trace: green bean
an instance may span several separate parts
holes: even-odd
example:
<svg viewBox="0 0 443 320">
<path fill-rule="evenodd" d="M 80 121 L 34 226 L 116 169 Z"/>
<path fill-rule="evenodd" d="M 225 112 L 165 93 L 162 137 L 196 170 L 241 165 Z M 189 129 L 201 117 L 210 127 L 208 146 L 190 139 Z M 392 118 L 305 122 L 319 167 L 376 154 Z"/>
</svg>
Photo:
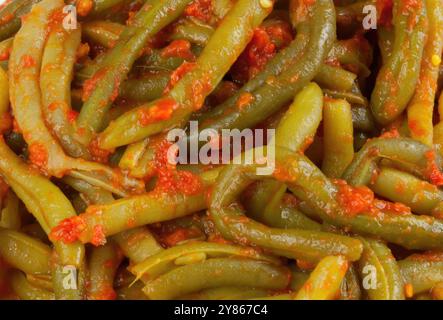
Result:
<svg viewBox="0 0 443 320">
<path fill-rule="evenodd" d="M 4 7 L 0 11 L 0 41 L 4 40 L 14 35 L 19 29 L 21 25 L 21 18 L 29 12 L 34 4 L 39 2 L 41 0 L 15 0 L 10 2 Z"/>
<path fill-rule="evenodd" d="M 268 289 L 284 289 L 288 284 L 288 277 L 289 271 L 283 267 L 270 264 L 265 262 L 248 259 L 229 258 L 227 259 L 212 259 L 199 263 L 177 268 L 147 283 L 143 290 L 150 299 L 169 299 L 181 296 L 204 289 L 223 286 L 244 286 Z"/>
<path fill-rule="evenodd" d="M 237 101 L 222 108 L 223 112 L 220 116 L 208 121 L 201 126 L 201 129 L 210 128 L 218 129 L 235 128 L 241 129 L 249 127 L 253 127 L 277 111 L 292 99 L 295 93 L 301 90 L 308 82 L 312 80 L 317 73 L 324 59 L 332 46 L 335 39 L 335 18 L 333 4 L 328 0 L 316 1 L 312 9 L 312 16 L 310 20 L 313 25 L 308 26 L 307 38 L 305 40 L 306 45 L 302 49 L 302 56 L 288 69 L 281 72 L 280 74 L 265 82 L 253 92 L 249 103 L 238 109 Z"/>
<path fill-rule="evenodd" d="M 351 110 L 352 114 L 352 118 L 354 130 L 357 130 L 363 132 L 369 133 L 374 132 L 376 128 L 374 120 L 370 110 L 366 107 L 362 106 L 355 105 L 357 106 L 353 106 Z"/>
<path fill-rule="evenodd" d="M 255 204 L 257 205 L 261 203 L 253 200 L 246 203 L 245 206 L 249 216 L 255 211 L 262 214 L 254 219 L 268 226 L 275 228 L 291 229 L 320 230 L 322 226 L 306 216 L 293 205 L 282 202 L 282 198 L 277 193 L 267 204 L 265 208 L 250 209 Z M 270 191 L 266 188 L 263 188 L 262 191 Z M 284 191 L 286 191 L 287 187 L 283 186 Z M 254 194 L 259 197 L 259 193 Z"/>
<path fill-rule="evenodd" d="M 336 41 L 328 56 L 328 60 L 336 60 L 342 65 L 346 68 L 350 70 L 355 70 L 358 75 L 365 78 L 369 76 L 371 72 L 368 67 L 371 66 L 373 58 L 372 56 L 372 52 L 370 49 L 370 45 L 366 39 L 357 34 L 352 38 L 345 40 L 340 40 Z"/>
<path fill-rule="evenodd" d="M 113 238 L 120 248 L 125 256 L 128 257 L 131 263 L 137 264 L 152 256 L 157 254 L 163 250 L 149 230 L 145 227 L 138 227 L 140 228 L 135 228 L 116 234 Z"/>
<path fill-rule="evenodd" d="M 280 121 L 276 129 L 275 141 L 275 145 L 296 151 L 305 149 L 313 138 L 322 118 L 323 98 L 321 90 L 316 84 L 312 83 L 304 88 L 295 98 L 291 105 Z M 264 181 L 258 182 L 257 186 L 251 194 L 248 200 L 248 211 L 253 214 L 253 218 L 263 222 L 270 222 L 269 226 L 278 227 L 288 227 L 287 222 L 294 227 L 301 227 L 316 228 L 314 223 L 297 211 L 286 206 L 286 210 L 290 210 L 289 219 L 282 219 L 282 215 L 285 208 L 279 208 L 279 204 L 286 190 L 285 185 L 277 181 Z M 297 126 L 296 132 L 292 129 Z"/>
<path fill-rule="evenodd" d="M 353 264 L 351 264 L 342 282 L 340 290 L 340 300 L 360 300 L 362 295 L 361 290 L 360 284 L 360 280 L 358 276 L 357 271 Z"/>
<path fill-rule="evenodd" d="M 295 229 L 280 229 L 270 228 L 244 216 L 241 207 L 235 205 L 234 199 L 246 187 L 253 182 L 254 170 L 246 175 L 244 166 L 229 165 L 222 171 L 213 191 L 210 206 L 210 213 L 217 228 L 224 237 L 242 243 L 251 243 L 268 249 L 290 258 L 295 258 L 310 261 L 317 261 L 328 255 L 335 255 L 340 254 L 346 256 L 349 260 L 354 261 L 358 259 L 362 250 L 360 241 L 347 237 L 319 231 Z"/>
<path fill-rule="evenodd" d="M 324 149 L 323 157 L 322 170 L 325 174 L 327 176 L 331 178 L 339 178 L 351 162 L 354 156 L 353 137 L 353 131 L 351 105 L 344 100 L 326 100 L 323 110 Z"/>
<path fill-rule="evenodd" d="M 50 232 L 51 228 L 58 224 L 58 222 L 64 219 L 75 215 L 74 209 L 68 200 L 59 189 L 46 178 L 40 175 L 35 171 L 31 169 L 9 149 L 1 138 L 0 145 L 0 173 L 12 188 L 19 198 L 23 201 L 27 208 L 34 216 L 40 224 L 47 234 Z M 65 245 L 59 242 L 55 242 L 54 244 L 58 251 L 63 262 L 68 265 L 79 266 L 84 254 L 84 249 L 82 245 L 78 244 Z"/>
<path fill-rule="evenodd" d="M 395 202 L 400 202 L 410 207 L 413 212 L 420 214 L 435 215 L 437 218 L 440 217 L 439 212 L 433 212 L 443 200 L 443 192 L 436 186 L 419 179 L 412 175 L 398 170 L 386 167 L 383 167 L 378 173 L 375 181 L 373 184 L 369 185 L 373 191 L 382 197 Z"/>
<path fill-rule="evenodd" d="M 394 42 L 394 29 L 390 27 L 382 26 L 380 26 L 377 31 L 378 37 L 378 42 L 382 59 L 383 64 L 387 64 L 389 59 L 392 54 L 392 49 Z"/>
<path fill-rule="evenodd" d="M 92 185 L 88 183 L 83 180 L 73 178 L 68 176 L 63 178 L 63 182 L 70 186 L 77 191 L 85 195 L 89 204 L 103 204 L 108 203 L 114 200 L 114 199 L 111 193 L 107 191 Z"/>
<path fill-rule="evenodd" d="M 183 119 L 188 118 L 192 111 L 201 107 L 205 98 L 216 86 L 246 46 L 252 36 L 252 30 L 259 25 L 273 8 L 262 8 L 258 1 L 246 0 L 239 0 L 223 20 L 216 30 L 196 62 L 192 70 L 185 74 L 169 93 L 167 96 L 173 99 L 178 107 L 167 120 L 160 122 L 154 122 L 145 126 L 140 125 L 139 118 L 140 113 L 147 113 L 154 108 L 158 108 L 158 104 L 165 100 L 159 100 L 135 109 L 125 114 L 112 123 L 100 136 L 101 147 L 107 149 L 137 141 L 183 122 Z M 224 59 L 214 59 L 220 51 L 224 53 Z"/>
<path fill-rule="evenodd" d="M 378 138 L 368 141 L 364 146 L 355 156 L 353 161 L 349 166 L 342 177 L 352 185 L 368 185 L 370 181 L 377 162 L 381 159 L 385 158 L 394 162 L 410 172 L 418 175 L 431 182 L 434 172 L 430 169 L 429 165 L 433 163 L 428 158 L 434 156 L 433 150 L 425 145 L 408 138 Z M 437 155 L 435 155 L 435 163 L 438 169 L 442 168 L 442 159 Z"/>
<path fill-rule="evenodd" d="M 323 87 L 328 88 L 333 90 L 344 91 L 351 89 L 357 77 L 358 76 L 353 73 L 345 70 L 339 67 L 331 66 L 324 63 L 320 68 L 314 79 L 317 83 Z"/>
<path fill-rule="evenodd" d="M 116 290 L 118 295 L 118 300 L 149 300 L 142 290 L 144 286 L 144 284 L 140 281 L 139 281 L 134 284 L 129 286 L 127 286 L 123 287 Z"/>
<path fill-rule="evenodd" d="M 82 34 L 87 40 L 100 45 L 106 48 L 111 48 L 117 43 L 119 36 L 125 27 L 122 25 L 117 23 L 106 21 L 91 21 L 83 24 L 82 27 Z"/>
<path fill-rule="evenodd" d="M 197 23 L 193 20 L 189 19 L 185 19 L 175 25 L 172 33 L 170 37 L 171 40 L 179 40 L 183 39 L 188 41 L 194 44 L 201 45 L 206 45 L 212 35 L 214 31 L 212 27 L 208 25 L 201 23 Z"/>
<path fill-rule="evenodd" d="M 8 76 L 6 72 L 1 68 L 0 69 L 0 114 L 3 118 L 8 111 L 9 109 L 9 93 L 8 80 Z"/>
<path fill-rule="evenodd" d="M 92 15 L 96 14 L 101 13 L 111 8 L 123 3 L 130 2 L 127 0 L 93 0 L 93 5 L 91 13 Z M 147 1 L 149 3 L 153 1 Z"/>
<path fill-rule="evenodd" d="M 411 132 L 411 137 L 426 144 L 432 146 L 433 140 L 433 111 L 439 73 L 439 66 L 441 62 L 441 58 L 443 47 L 443 4 L 439 1 L 431 0 L 427 0 L 423 2 L 427 10 L 429 28 L 426 43 L 424 49 L 420 73 L 416 88 L 407 110 L 409 127 Z"/>
<path fill-rule="evenodd" d="M 14 271 L 11 276 L 11 284 L 14 291 L 19 297 L 20 299 L 25 300 L 54 300 L 55 298 L 53 293 L 43 289 L 37 287 L 29 283 L 25 276 L 19 271 Z"/>
<path fill-rule="evenodd" d="M 421 256 L 419 255 L 415 257 L 413 256 L 407 258 L 398 262 L 405 284 L 410 284 L 413 288 L 413 293 L 417 294 L 425 292 L 433 288 L 437 284 L 443 281 L 443 261 L 439 258 L 437 252 L 437 257 L 433 259 L 432 254 L 429 258 L 425 255 Z"/>
<path fill-rule="evenodd" d="M 337 23 L 340 27 L 339 30 L 345 30 L 351 33 L 357 29 L 361 29 L 362 23 L 364 17 L 363 8 L 367 5 L 375 5 L 377 1 L 373 0 L 366 1 L 358 1 L 354 3 L 348 4 L 350 5 L 338 6 L 336 7 L 337 13 L 336 12 L 337 18 Z"/>
<path fill-rule="evenodd" d="M 140 78 L 129 79 L 122 83 L 122 85 L 120 88 L 120 97 L 132 100 L 144 102 L 151 101 L 157 99 L 161 97 L 170 80 L 171 72 L 161 71 L 156 73 L 147 74 Z"/>
<path fill-rule="evenodd" d="M 119 265 L 122 260 L 122 256 L 117 247 L 114 243 L 110 242 L 103 246 L 92 249 L 91 255 L 89 261 L 89 267 L 88 265 L 89 275 L 88 299 L 97 300 L 111 300 L 116 299 L 117 295 L 113 288 L 114 278 Z"/>
<path fill-rule="evenodd" d="M 418 80 L 421 60 L 426 39 L 427 26 L 426 24 L 427 18 L 425 5 L 421 2 L 415 5 L 411 5 L 399 0 L 394 1 L 393 21 L 395 32 L 395 37 L 392 49 L 392 53 L 378 74 L 376 84 L 371 97 L 371 108 L 375 118 L 380 124 L 386 124 L 391 122 L 401 114 L 412 97 Z"/>
<path fill-rule="evenodd" d="M 336 298 L 339 293 L 342 281 L 348 269 L 349 263 L 343 256 L 329 256 L 321 260 L 310 275 L 308 280 L 295 296 L 295 300 L 328 300 Z"/>
<path fill-rule="evenodd" d="M 51 269 L 52 275 L 53 289 L 55 296 L 56 300 L 81 300 L 85 299 L 86 295 L 86 273 L 85 262 L 83 261 L 79 268 L 73 269 L 73 266 L 61 264 L 59 257 L 55 254 L 51 260 Z"/>
<path fill-rule="evenodd" d="M 4 229 L 0 229 L 0 256 L 13 267 L 22 271 L 28 274 L 41 275 L 46 275 L 50 273 L 50 262 L 51 248 L 45 244 L 20 232 Z"/>
<path fill-rule="evenodd" d="M 322 172 L 303 156 L 293 154 L 282 158 L 282 162 L 278 161 L 280 170 L 287 173 L 288 178 L 284 181 L 296 197 L 306 204 L 301 210 L 305 213 L 311 215 L 334 225 L 344 227 L 348 230 L 358 233 L 376 236 L 388 241 L 410 249 L 438 249 L 442 247 L 443 231 L 443 222 L 431 217 L 417 216 L 410 214 L 401 214 L 387 210 L 376 209 L 377 214 L 365 212 L 355 215 L 349 215 L 337 200 L 338 188 L 325 177 Z M 400 139 L 391 139 L 396 145 L 398 153 L 404 152 L 405 142 Z M 421 159 L 415 152 L 417 148 L 412 148 L 411 153 L 416 159 Z"/>
<path fill-rule="evenodd" d="M 203 192 L 193 195 L 166 194 L 155 192 L 151 192 L 146 194 L 118 200 L 108 204 L 102 205 L 96 205 L 88 207 L 87 211 L 76 218 L 65 220 L 52 230 L 53 237 L 58 238 L 65 242 L 71 242 L 73 238 L 85 243 L 91 242 L 97 244 L 101 244 L 105 241 L 105 237 L 136 227 L 148 224 L 169 220 L 189 214 L 206 208 L 205 198 Z M 70 234 L 73 228 L 74 232 Z"/>
<path fill-rule="evenodd" d="M 201 291 L 197 293 L 193 293 L 176 298 L 179 300 L 239 300 L 252 299 L 257 298 L 262 296 L 266 296 L 270 293 L 266 290 L 254 288 L 236 287 L 221 287 L 217 288 L 206 289 Z"/>
<path fill-rule="evenodd" d="M 21 225 L 21 221 L 22 219 L 19 210 L 19 200 L 15 194 L 15 193 L 9 190 L 6 198 L 6 203 L 0 214 L 0 227 L 9 229 L 16 230 L 20 229 Z"/>
<path fill-rule="evenodd" d="M 77 49 L 80 44 L 81 33 L 79 28 L 68 32 L 61 26 L 52 30 L 49 35 L 46 43 L 43 55 L 40 77 L 40 87 L 46 89 L 42 91 L 42 111 L 46 122 L 51 130 L 56 136 L 64 150 L 72 157 L 82 157 L 86 158 L 90 157 L 88 150 L 79 142 L 79 135 L 77 129 L 73 124 L 73 120 L 69 118 L 72 111 L 70 105 L 71 98 L 70 93 L 74 62 L 75 62 Z"/>
<path fill-rule="evenodd" d="M 53 293 L 53 286 L 52 279 L 50 275 L 37 275 L 37 276 L 30 274 L 26 274 L 26 278 L 30 284 Z"/>
<path fill-rule="evenodd" d="M 404 300 L 403 285 L 403 281 L 397 264 L 390 250 L 383 243 L 373 240 L 360 238 L 364 245 L 364 248 L 361 260 L 359 262 L 359 270 L 361 277 L 363 280 L 363 286 L 370 300 Z M 369 278 L 372 280 L 365 283 L 365 278 Z M 371 282 L 375 280 L 375 284 Z"/>
<path fill-rule="evenodd" d="M 323 90 L 325 94 L 326 95 L 334 99 L 342 99 L 348 101 L 349 103 L 365 107 L 369 105 L 367 100 L 356 86 L 355 83 L 350 91 L 339 91 L 335 90 L 327 89 L 326 88 Z"/>
<path fill-rule="evenodd" d="M 440 282 L 434 286 L 431 291 L 432 297 L 435 300 L 443 300 L 443 282 Z"/>
<path fill-rule="evenodd" d="M 149 39 L 179 16 L 192 0 L 167 0 L 154 4 L 151 9 L 151 4 L 146 4 L 140 11 L 133 26 L 129 26 L 126 30 L 122 32 L 119 42 L 114 48 L 104 59 L 99 70 L 95 73 L 94 77 L 99 76 L 98 80 L 95 84 L 95 89 L 86 100 L 79 115 L 77 123 L 79 127 L 85 130 L 83 137 L 87 144 L 92 138 L 92 134 L 98 130 L 105 114 L 116 97 L 120 85 L 127 75 L 135 61 L 143 50 L 146 43 Z M 126 39 L 127 33 L 132 34 Z"/>
<path fill-rule="evenodd" d="M 41 90 L 38 80 L 47 30 L 53 10 L 60 9 L 65 4 L 60 0 L 45 0 L 36 4 L 14 39 L 14 45 L 10 61 L 10 77 L 9 81 L 11 98 L 11 103 L 15 117 L 29 147 L 30 155 L 30 160 L 36 162 L 35 165 L 48 174 L 58 177 L 63 176 L 67 170 L 71 170 L 69 174 L 75 176 L 80 176 L 107 188 L 115 187 L 111 190 L 121 195 L 125 195 L 124 188 L 135 190 L 143 189 L 143 183 L 124 176 L 110 168 L 100 164 L 66 156 L 61 147 L 45 125 L 42 113 L 42 104 L 40 99 L 36 99 L 32 97 L 41 97 Z M 37 39 L 33 44 L 29 44 L 29 38 Z M 122 186 L 115 182 L 122 182 Z"/>
<path fill-rule="evenodd" d="M 265 261 L 271 263 L 277 264 L 280 262 L 271 256 L 265 255 L 258 252 L 254 249 L 249 247 L 243 247 L 231 245 L 216 243 L 194 241 L 175 246 L 151 256 L 130 268 L 131 272 L 136 275 L 137 279 L 141 278 L 145 281 L 153 279 L 177 267 L 177 259 L 192 255 L 205 253 L 205 258 L 222 257 L 239 257 Z"/>
</svg>

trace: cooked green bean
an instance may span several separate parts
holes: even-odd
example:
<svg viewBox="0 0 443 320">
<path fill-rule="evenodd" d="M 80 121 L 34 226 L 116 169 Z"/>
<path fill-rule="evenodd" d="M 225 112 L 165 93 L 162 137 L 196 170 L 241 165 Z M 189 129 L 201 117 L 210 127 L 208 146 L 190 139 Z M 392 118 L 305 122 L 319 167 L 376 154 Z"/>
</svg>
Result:
<svg viewBox="0 0 443 320">
<path fill-rule="evenodd" d="M 354 156 L 353 135 L 353 128 L 351 107 L 349 103 L 344 100 L 334 100 L 326 99 L 323 111 L 324 150 L 323 155 L 322 171 L 330 178 L 339 178 L 351 162 Z"/>
<path fill-rule="evenodd" d="M 254 286 L 258 288 L 269 289 L 284 289 L 288 284 L 288 275 L 289 271 L 285 268 L 260 261 L 256 261 L 249 259 L 226 258 L 224 259 L 212 259 L 199 263 L 185 266 L 177 268 L 147 283 L 143 290 L 146 295 L 151 299 L 169 299 L 205 289 L 215 287 L 236 285 L 249 287 Z"/>
<path fill-rule="evenodd" d="M 270 12 L 272 8 L 263 8 L 259 2 L 250 0 L 239 0 L 230 11 L 216 30 L 190 72 L 186 73 L 168 94 L 167 98 L 156 101 L 151 104 L 140 107 L 123 115 L 109 126 L 100 136 L 101 147 L 106 149 L 137 141 L 181 122 L 190 115 L 193 110 L 201 108 L 205 98 L 216 86 L 246 45 L 252 36 L 251 32 Z M 158 122 L 154 119 L 149 119 L 149 110 L 158 109 L 159 105 L 167 103 L 172 113 L 165 121 Z M 140 114 L 146 114 L 148 117 L 146 126 L 140 123 Z M 214 59 L 218 52 L 224 52 L 224 59 Z"/>
<path fill-rule="evenodd" d="M 329 256 L 321 260 L 312 272 L 307 281 L 295 296 L 295 300 L 330 300 L 336 298 L 338 295 L 340 290 L 340 286 L 345 275 L 348 269 L 348 262 L 343 256 Z"/>
<path fill-rule="evenodd" d="M 370 300 L 404 300 L 404 295 L 403 280 L 399 270 L 399 268 L 389 248 L 381 242 L 369 239 L 361 239 L 364 245 L 364 248 L 361 259 L 359 262 L 359 271 L 362 279 L 368 278 L 370 280 L 362 283 Z"/>
<path fill-rule="evenodd" d="M 420 66 L 426 39 L 427 25 L 426 23 L 427 19 L 426 7 L 423 2 L 419 2 L 412 4 L 398 0 L 394 0 L 393 22 L 395 30 L 395 38 L 392 47 L 392 53 L 378 74 L 376 84 L 371 97 L 371 108 L 375 118 L 380 124 L 386 124 L 391 122 L 401 114 L 412 97 L 419 77 Z"/>
</svg>

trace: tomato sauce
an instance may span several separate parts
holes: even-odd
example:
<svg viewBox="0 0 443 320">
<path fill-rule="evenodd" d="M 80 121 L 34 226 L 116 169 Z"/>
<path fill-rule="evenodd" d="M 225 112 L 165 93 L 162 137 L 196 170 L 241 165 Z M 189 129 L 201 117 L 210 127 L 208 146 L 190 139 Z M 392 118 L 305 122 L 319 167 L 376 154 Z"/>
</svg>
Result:
<svg viewBox="0 0 443 320">
<path fill-rule="evenodd" d="M 185 8 L 184 15 L 187 16 L 196 18 L 204 22 L 209 22 L 212 16 L 212 0 L 195 0 L 192 2 Z"/>
<path fill-rule="evenodd" d="M 174 71 L 171 75 L 170 80 L 164 91 L 164 94 L 168 94 L 171 90 L 185 75 L 196 67 L 195 63 L 185 61 L 182 65 L 175 70 Z"/>
<path fill-rule="evenodd" d="M 29 151 L 29 159 L 32 164 L 37 167 L 40 171 L 45 172 L 48 160 L 48 153 L 46 148 L 43 144 L 39 143 L 31 143 L 28 149 Z"/>
<path fill-rule="evenodd" d="M 165 98 L 158 101 L 155 105 L 140 109 L 138 112 L 138 119 L 141 126 L 146 126 L 153 123 L 170 119 L 174 111 L 178 108 L 178 104 L 174 99 L 170 98 Z"/>
<path fill-rule="evenodd" d="M 431 150 L 427 152 L 426 151 L 425 156 L 427 160 L 427 167 L 426 172 L 429 177 L 430 182 L 435 185 L 439 186 L 443 185 L 443 174 L 438 167 L 436 160 L 436 155 L 435 151 Z"/>
<path fill-rule="evenodd" d="M 85 81 L 83 87 L 82 101 L 84 102 L 87 101 L 95 89 L 99 81 L 104 78 L 108 70 L 107 68 L 102 68 L 93 75 L 93 77 Z"/>
<path fill-rule="evenodd" d="M 85 231 L 87 227 L 84 219 L 80 216 L 75 216 L 70 218 L 65 219 L 58 224 L 57 226 L 52 229 L 49 235 L 49 239 L 52 241 L 62 241 L 65 243 L 72 243 L 78 240 L 81 234 Z"/>
<path fill-rule="evenodd" d="M 100 142 L 98 138 L 94 138 L 90 143 L 88 147 L 88 149 L 91 155 L 93 161 L 99 162 L 102 163 L 108 163 L 109 159 L 110 156 L 112 152 L 108 150 L 102 149 L 100 147 Z"/>
<path fill-rule="evenodd" d="M 169 193 L 177 193 L 187 195 L 192 195 L 201 192 L 203 185 L 199 177 L 187 171 L 181 171 L 176 169 L 176 165 L 171 163 L 170 155 L 170 151 L 173 144 L 165 140 L 160 142 L 156 149 L 154 161 L 154 166 L 157 177 L 157 183 L 154 191 Z"/>
<path fill-rule="evenodd" d="M 192 61 L 195 60 L 195 57 L 191 50 L 191 45 L 189 41 L 185 40 L 174 40 L 165 48 L 161 51 L 161 56 L 164 58 L 177 57 L 182 58 L 186 60 Z"/>
</svg>

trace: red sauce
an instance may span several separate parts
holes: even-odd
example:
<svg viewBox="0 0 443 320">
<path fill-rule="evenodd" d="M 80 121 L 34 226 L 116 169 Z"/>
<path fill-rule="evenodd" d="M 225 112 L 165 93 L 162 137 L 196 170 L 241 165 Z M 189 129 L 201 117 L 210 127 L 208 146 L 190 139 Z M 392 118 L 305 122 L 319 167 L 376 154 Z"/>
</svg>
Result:
<svg viewBox="0 0 443 320">
<path fill-rule="evenodd" d="M 199 177 L 187 171 L 177 170 L 175 165 L 170 162 L 168 158 L 168 154 L 170 149 L 173 144 L 167 140 L 163 140 L 159 144 L 156 149 L 154 163 L 155 172 L 157 176 L 157 183 L 154 191 L 176 194 L 176 193 L 190 195 L 196 194 L 202 191 L 203 185 Z"/>
<path fill-rule="evenodd" d="M 195 0 L 189 4 L 185 9 L 184 14 L 186 16 L 194 17 L 202 21 L 207 22 L 211 19 L 212 13 L 212 1 L 210 0 Z"/>
<path fill-rule="evenodd" d="M 35 66 L 37 64 L 31 55 L 23 55 L 21 58 L 21 64 L 23 68 L 30 68 Z"/>
<path fill-rule="evenodd" d="M 63 21 L 66 16 L 64 12 L 63 14 L 63 9 L 59 8 L 61 9 L 55 9 L 51 14 L 49 17 L 49 19 L 46 30 L 47 32 L 48 33 L 52 31 L 57 29 L 61 29 Z"/>
<path fill-rule="evenodd" d="M 177 229 L 171 233 L 164 235 L 160 236 L 160 241 L 166 245 L 166 246 L 171 247 L 176 245 L 184 241 L 195 238 L 197 236 L 202 235 L 200 234 L 202 233 L 195 229 L 191 228 L 181 228 Z"/>
<path fill-rule="evenodd" d="M 428 251 L 423 253 L 417 254 L 413 254 L 406 259 L 417 261 L 439 262 L 442 262 L 443 260 L 443 252 L 435 251 Z"/>
<path fill-rule="evenodd" d="M 159 100 L 155 105 L 140 109 L 138 112 L 138 116 L 139 122 L 141 126 L 147 126 L 147 125 L 161 121 L 168 120 L 172 115 L 174 111 L 178 108 L 178 104 L 174 99 L 170 98 L 164 98 Z"/>
<path fill-rule="evenodd" d="M 175 70 L 171 75 L 170 80 L 164 91 L 164 95 L 165 94 L 169 93 L 172 88 L 189 72 L 195 68 L 196 64 L 184 61 L 182 65 Z"/>
<path fill-rule="evenodd" d="M 82 43 L 78 48 L 76 54 L 76 61 L 78 61 L 82 60 L 82 59 L 87 57 L 91 49 L 88 43 Z"/>
<path fill-rule="evenodd" d="M 337 199 L 340 206 L 344 209 L 346 214 L 350 216 L 354 216 L 362 214 L 376 215 L 383 211 L 390 214 L 402 215 L 411 214 L 410 208 L 401 203 L 395 203 L 376 199 L 372 190 L 365 186 L 361 186 L 355 187 L 348 185 L 346 181 L 342 180 L 334 180 L 334 182 L 338 187 Z"/>
<path fill-rule="evenodd" d="M 93 233 L 92 237 L 91 242 L 94 246 L 100 246 L 105 244 L 106 242 L 106 238 L 103 226 L 99 224 L 96 224 L 93 229 Z"/>
<path fill-rule="evenodd" d="M 176 57 L 182 58 L 186 60 L 192 61 L 195 60 L 195 57 L 191 50 L 191 45 L 189 41 L 185 40 L 175 40 L 172 42 L 165 48 L 161 51 L 161 55 L 163 58 Z"/>
<path fill-rule="evenodd" d="M 74 123 L 77 118 L 79 113 L 76 111 L 71 109 L 69 110 L 68 110 L 67 114 L 67 118 L 70 123 Z"/>
<path fill-rule="evenodd" d="M 249 105 L 253 98 L 252 94 L 251 94 L 247 92 L 241 94 L 237 102 L 237 105 L 240 110 L 242 110 L 245 106 Z"/>
<path fill-rule="evenodd" d="M 418 120 L 414 119 L 408 119 L 408 126 L 412 133 L 416 136 L 422 136 L 426 134 L 426 128 L 424 128 Z"/>
<path fill-rule="evenodd" d="M 96 72 L 93 77 L 85 81 L 83 87 L 83 91 L 82 98 L 83 102 L 84 102 L 89 99 L 92 93 L 95 89 L 98 82 L 105 76 L 107 72 L 107 68 L 103 68 Z"/>
<path fill-rule="evenodd" d="M 117 294 L 111 285 L 104 283 L 103 283 L 100 288 L 100 291 L 96 293 L 93 293 L 90 298 L 94 300 L 116 300 L 117 296 Z"/>
<path fill-rule="evenodd" d="M 397 128 L 394 127 L 389 130 L 384 132 L 380 135 L 380 138 L 388 138 L 388 139 L 392 138 L 396 138 L 400 137 L 400 135 Z"/>
<path fill-rule="evenodd" d="M 427 167 L 426 172 L 429 177 L 430 182 L 435 185 L 439 186 L 443 185 L 443 174 L 438 167 L 438 166 L 436 162 L 436 156 L 435 151 L 431 150 L 427 152 L 426 151 L 425 156 L 426 157 L 428 164 L 427 162 Z"/>
<path fill-rule="evenodd" d="M 81 234 L 87 227 L 85 222 L 81 216 L 75 216 L 70 218 L 65 219 L 58 224 L 57 226 L 52 229 L 49 235 L 49 239 L 52 241 L 62 241 L 65 243 L 72 243 L 78 240 Z"/>
<path fill-rule="evenodd" d="M 94 138 L 90 143 L 88 147 L 88 149 L 91 155 L 93 161 L 94 161 L 102 163 L 108 163 L 109 157 L 110 156 L 112 152 L 108 150 L 102 149 L 100 147 L 100 143 L 98 138 Z"/>
<path fill-rule="evenodd" d="M 385 27 L 392 27 L 393 2 L 392 0 L 377 0 L 376 3 L 376 8 L 378 13 L 378 24 Z"/>
<path fill-rule="evenodd" d="M 365 186 L 353 187 L 349 185 L 343 180 L 335 180 L 334 183 L 338 186 L 339 190 L 337 195 L 337 199 L 342 208 L 344 208 L 346 213 L 351 216 L 354 216 L 364 212 L 367 212 L 371 210 L 374 199 L 374 194 L 370 189 Z"/>
<path fill-rule="evenodd" d="M 2 199 L 7 195 L 9 188 L 8 184 L 0 177 L 0 199 Z"/>
<path fill-rule="evenodd" d="M 192 102 L 192 107 L 195 111 L 200 109 L 204 104 L 206 97 L 210 94 L 213 89 L 210 74 L 205 74 L 200 78 L 194 80 L 187 93 L 188 97 Z"/>
<path fill-rule="evenodd" d="M 13 119 L 10 113 L 5 113 L 1 116 L 0 117 L 0 134 L 2 134 L 8 131 L 12 128 L 13 123 Z"/>
<path fill-rule="evenodd" d="M 46 147 L 43 144 L 39 143 L 31 143 L 28 149 L 29 151 L 29 159 L 31 163 L 37 167 L 40 171 L 44 172 L 46 169 L 48 159 L 48 155 Z"/>
<path fill-rule="evenodd" d="M 265 29 L 260 27 L 255 29 L 252 39 L 248 45 L 235 63 L 231 71 L 233 78 L 237 81 L 242 83 L 246 82 L 260 72 L 266 64 L 275 54 L 277 49 L 275 44 L 271 40 L 270 36 Z"/>
<path fill-rule="evenodd" d="M 8 60 L 12 51 L 12 47 L 7 48 L 5 51 L 4 51 L 0 53 L 0 61 L 4 61 Z"/>
<path fill-rule="evenodd" d="M 93 7 L 93 1 L 91 0 L 78 0 L 77 5 L 77 13 L 81 16 L 83 17 L 86 16 L 92 11 Z"/>
<path fill-rule="evenodd" d="M 5 24 L 9 22 L 14 18 L 14 14 L 10 13 L 9 13 L 5 15 L 0 19 L 0 25 L 1 25 Z"/>
<path fill-rule="evenodd" d="M 288 46 L 293 39 L 292 29 L 290 24 L 286 22 L 280 21 L 279 21 L 270 25 L 264 26 L 264 28 L 266 32 L 269 36 L 272 42 L 277 48 L 278 49 L 284 48 L 284 47 Z"/>
</svg>

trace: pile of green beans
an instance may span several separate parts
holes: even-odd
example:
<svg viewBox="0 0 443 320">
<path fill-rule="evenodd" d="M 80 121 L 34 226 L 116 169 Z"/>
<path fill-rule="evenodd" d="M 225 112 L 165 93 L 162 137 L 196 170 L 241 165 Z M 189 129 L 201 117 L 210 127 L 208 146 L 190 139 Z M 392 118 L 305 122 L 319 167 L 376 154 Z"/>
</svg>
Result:
<svg viewBox="0 0 443 320">
<path fill-rule="evenodd" d="M 443 95 L 442 90 L 443 2 L 439 0 L 410 1 L 332 0 L 9 0 L 0 6 L 0 299 L 47 300 L 219 300 L 223 299 L 294 300 L 368 300 L 443 299 Z M 368 4 L 377 7 L 377 29 L 366 28 Z M 257 133 L 266 132 L 266 138 L 259 140 Z"/>
</svg>

